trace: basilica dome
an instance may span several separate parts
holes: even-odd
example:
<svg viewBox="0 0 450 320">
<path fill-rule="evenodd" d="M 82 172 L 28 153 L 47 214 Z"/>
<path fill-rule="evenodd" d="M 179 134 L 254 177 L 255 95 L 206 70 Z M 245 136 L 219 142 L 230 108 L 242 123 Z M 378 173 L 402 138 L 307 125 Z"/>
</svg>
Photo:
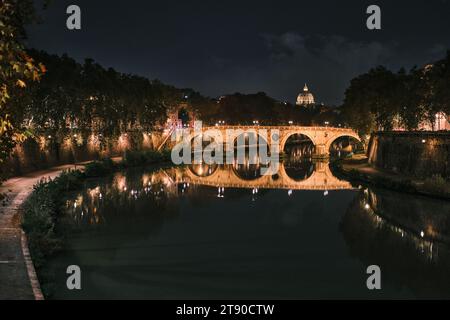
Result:
<svg viewBox="0 0 450 320">
<path fill-rule="evenodd" d="M 296 105 L 303 106 L 313 105 L 315 102 L 313 94 L 310 92 L 306 84 L 305 85 L 302 92 L 298 95 Z"/>
</svg>

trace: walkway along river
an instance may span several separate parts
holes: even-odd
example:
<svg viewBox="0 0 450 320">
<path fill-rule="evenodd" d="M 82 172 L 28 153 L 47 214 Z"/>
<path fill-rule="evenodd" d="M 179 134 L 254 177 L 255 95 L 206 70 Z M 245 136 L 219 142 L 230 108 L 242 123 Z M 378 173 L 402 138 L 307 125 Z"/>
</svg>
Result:
<svg viewBox="0 0 450 320">
<path fill-rule="evenodd" d="M 23 254 L 28 252 L 26 240 L 22 235 L 22 231 L 20 227 L 20 214 L 19 210 L 24 201 L 32 191 L 35 184 L 42 178 L 53 178 L 59 175 L 63 171 L 74 167 L 74 165 L 65 165 L 50 169 L 36 172 L 20 177 L 9 179 L 0 186 L 0 193 L 6 194 L 7 199 L 2 201 L 2 205 L 0 208 L 0 299 L 41 299 L 42 295 L 40 291 L 39 285 L 35 280 L 35 276 L 31 261 Z"/>
</svg>

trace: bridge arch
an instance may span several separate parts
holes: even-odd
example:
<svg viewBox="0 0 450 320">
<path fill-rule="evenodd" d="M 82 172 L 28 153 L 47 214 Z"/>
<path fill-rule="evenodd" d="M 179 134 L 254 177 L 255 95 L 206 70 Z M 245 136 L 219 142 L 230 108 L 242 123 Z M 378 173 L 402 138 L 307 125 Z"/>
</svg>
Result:
<svg viewBox="0 0 450 320">
<path fill-rule="evenodd" d="M 280 143 L 280 152 L 284 151 L 284 149 L 289 138 L 297 134 L 303 135 L 310 139 L 313 145 L 316 146 L 317 144 L 314 137 L 308 132 L 301 130 L 297 130 L 293 131 L 289 131 L 283 135 L 282 136 Z"/>
<path fill-rule="evenodd" d="M 333 135 L 330 139 L 328 139 L 325 145 L 325 149 L 328 153 L 329 151 L 331 146 L 337 139 L 345 137 L 350 137 L 355 139 L 359 142 L 362 143 L 362 141 L 358 134 L 357 133 L 349 132 L 345 132 L 347 133 L 342 133 Z"/>
<path fill-rule="evenodd" d="M 211 136 L 222 136 L 222 142 L 228 145 L 234 145 L 235 139 L 237 138 L 243 133 L 255 132 L 256 137 L 265 136 L 260 134 L 260 130 L 265 130 L 269 135 L 267 138 L 268 146 L 275 142 L 272 139 L 269 132 L 274 129 L 278 130 L 280 134 L 278 145 L 281 152 L 283 151 L 289 138 L 296 134 L 302 135 L 308 138 L 312 143 L 314 147 L 314 156 L 325 157 L 329 154 L 331 144 L 337 139 L 341 137 L 351 137 L 362 143 L 360 136 L 353 130 L 345 128 L 323 127 L 311 127 L 289 126 L 218 126 L 214 127 L 202 127 L 202 133 L 192 133 L 184 140 L 193 140 L 198 134 L 208 135 L 206 131 L 212 130 L 215 133 Z M 236 130 L 232 136 L 228 138 L 228 129 Z M 231 138 L 231 142 L 227 140 Z"/>
<path fill-rule="evenodd" d="M 265 141 L 266 146 L 269 147 L 270 145 L 266 136 L 265 138 L 258 130 L 254 129 L 248 129 L 246 130 L 242 130 L 240 133 L 239 131 L 232 137 L 233 141 L 232 144 L 235 148 L 237 146 L 238 142 L 242 142 L 242 138 L 244 138 L 244 143 L 246 147 L 252 142 L 256 142 L 257 145 L 259 145 L 260 139 L 264 141 Z"/>
</svg>

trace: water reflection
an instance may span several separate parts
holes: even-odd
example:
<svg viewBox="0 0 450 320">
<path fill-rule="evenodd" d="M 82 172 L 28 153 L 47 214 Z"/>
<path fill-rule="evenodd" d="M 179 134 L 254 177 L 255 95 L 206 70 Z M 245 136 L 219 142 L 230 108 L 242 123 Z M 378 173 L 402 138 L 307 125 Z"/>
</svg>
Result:
<svg viewBox="0 0 450 320">
<path fill-rule="evenodd" d="M 72 199 L 67 201 L 67 208 L 76 221 L 83 223 L 98 224 L 106 221 L 101 212 L 109 211 L 112 207 L 119 211 L 123 208 L 134 207 L 142 203 L 148 203 L 158 206 L 162 206 L 170 200 L 185 195 L 194 196 L 199 192 L 205 194 L 216 192 L 217 198 L 225 198 L 226 189 L 233 188 L 239 188 L 248 189 L 252 196 L 252 201 L 256 200 L 261 189 L 287 189 L 290 197 L 294 190 L 324 190 L 328 195 L 328 190 L 353 188 L 349 182 L 338 179 L 332 173 L 327 162 L 313 162 L 309 159 L 302 158 L 297 160 L 290 160 L 282 163 L 280 173 L 272 176 L 260 176 L 260 165 L 218 165 L 198 164 L 185 167 L 177 167 L 149 172 L 132 171 L 116 173 L 110 180 L 104 180 L 87 188 Z"/>
<path fill-rule="evenodd" d="M 105 179 L 89 181 L 83 191 L 72 195 L 67 202 L 68 224 L 76 231 L 69 236 L 71 249 L 53 262 L 54 272 L 65 279 L 64 267 L 69 263 L 84 266 L 90 289 L 81 293 L 83 298 L 93 298 L 124 297 L 147 298 L 278 298 L 358 298 L 450 297 L 450 203 L 431 199 L 354 186 L 334 176 L 327 162 L 314 162 L 307 156 L 309 151 L 293 149 L 281 165 L 279 173 L 273 176 L 259 176 L 259 165 L 197 165 L 154 170 L 136 169 L 118 173 Z M 372 263 L 381 266 L 383 289 L 381 293 L 369 292 L 365 287 L 365 268 Z M 73 297 L 62 284 L 57 290 L 57 297 Z"/>
<path fill-rule="evenodd" d="M 450 207 L 449 202 L 395 193 L 384 190 L 363 189 L 354 199 L 342 219 L 340 228 L 352 255 L 359 259 L 367 265 L 376 264 L 381 267 L 385 281 L 399 288 L 407 288 L 413 292 L 414 296 L 425 298 L 450 298 Z"/>
<path fill-rule="evenodd" d="M 296 181 L 300 181 L 308 179 L 313 173 L 316 169 L 320 170 L 321 167 L 330 165 L 328 162 L 318 162 L 312 160 L 312 156 L 314 152 L 314 145 L 307 139 L 308 142 L 299 143 L 295 144 L 288 144 L 286 147 L 286 152 L 287 156 L 283 162 L 283 167 L 287 176 Z"/>
</svg>

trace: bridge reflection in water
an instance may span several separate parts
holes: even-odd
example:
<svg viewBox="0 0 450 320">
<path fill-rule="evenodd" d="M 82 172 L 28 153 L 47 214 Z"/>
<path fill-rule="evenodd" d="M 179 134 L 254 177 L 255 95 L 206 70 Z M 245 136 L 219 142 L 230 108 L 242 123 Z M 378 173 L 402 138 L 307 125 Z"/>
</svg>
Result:
<svg viewBox="0 0 450 320">
<path fill-rule="evenodd" d="M 341 180 L 334 176 L 330 169 L 328 162 L 313 162 L 304 161 L 295 166 L 288 162 L 280 164 L 280 169 L 277 175 L 260 175 L 260 169 L 258 165 L 241 164 L 208 166 L 210 165 L 194 165 L 183 168 L 175 168 L 165 171 L 164 175 L 171 177 L 173 182 L 178 183 L 191 183 L 197 185 L 202 185 L 227 188 L 245 188 L 302 190 L 333 190 L 352 189 L 351 184 L 347 181 Z"/>
<path fill-rule="evenodd" d="M 107 279 L 100 283 L 98 277 L 86 278 L 89 283 L 83 293 L 87 297 L 107 297 L 116 290 L 137 298 L 161 297 L 161 292 L 167 289 L 168 297 L 211 297 L 210 285 L 214 285 L 216 298 L 236 297 L 236 292 L 243 292 L 243 297 L 334 298 L 356 297 L 373 298 L 373 293 L 365 289 L 365 268 L 374 263 L 381 267 L 383 288 L 380 298 L 425 297 L 450 297 L 450 215 L 450 203 L 373 189 L 355 188 L 348 182 L 335 178 L 327 162 L 314 162 L 302 156 L 301 148 L 289 154 L 277 176 L 260 176 L 258 165 L 196 165 L 153 170 L 138 169 L 117 173 L 112 177 L 90 182 L 83 191 L 67 201 L 67 212 L 72 224 L 82 230 L 71 239 L 72 249 L 54 265 L 54 273 L 64 276 L 67 263 L 92 265 L 83 272 L 103 275 Z M 56 296 L 67 298 L 68 292 L 63 285 Z M 330 272 L 329 265 L 341 266 Z M 182 291 L 178 283 L 186 284 Z M 317 283 L 319 290 L 311 291 Z"/>
</svg>

